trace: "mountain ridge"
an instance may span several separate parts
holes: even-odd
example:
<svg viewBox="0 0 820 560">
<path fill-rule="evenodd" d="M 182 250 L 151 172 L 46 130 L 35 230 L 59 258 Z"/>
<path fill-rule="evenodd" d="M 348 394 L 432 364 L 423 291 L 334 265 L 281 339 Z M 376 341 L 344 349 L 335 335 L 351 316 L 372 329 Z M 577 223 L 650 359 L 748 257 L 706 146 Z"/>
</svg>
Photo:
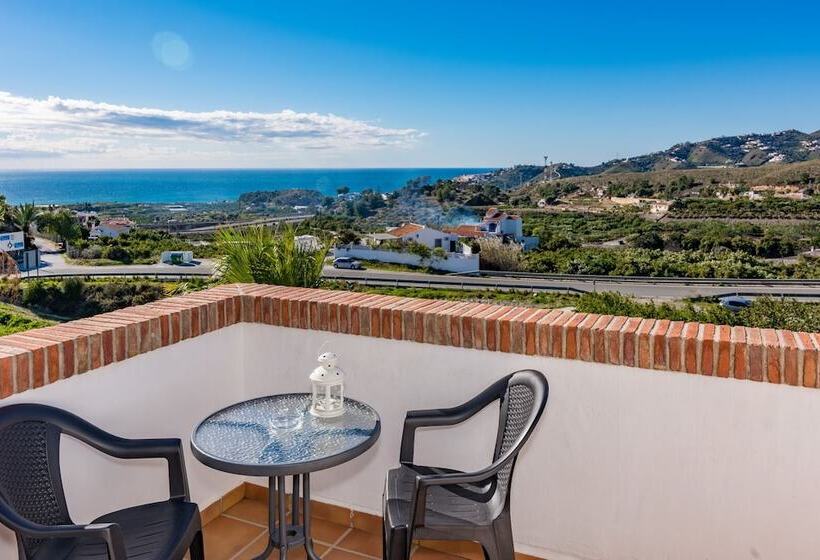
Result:
<svg viewBox="0 0 820 560">
<path fill-rule="evenodd" d="M 548 167 L 532 165 L 521 165 L 496 171 L 489 176 L 496 183 L 509 183 L 510 187 L 533 181 L 540 181 L 550 178 L 550 172 L 553 179 L 594 175 L 695 169 L 760 167 L 768 164 L 793 163 L 820 159 L 820 130 L 808 133 L 793 129 L 767 133 L 753 133 L 722 136 L 694 142 L 689 141 L 678 143 L 666 149 L 632 157 L 613 159 L 594 166 L 583 166 L 570 163 L 556 163 Z"/>
</svg>

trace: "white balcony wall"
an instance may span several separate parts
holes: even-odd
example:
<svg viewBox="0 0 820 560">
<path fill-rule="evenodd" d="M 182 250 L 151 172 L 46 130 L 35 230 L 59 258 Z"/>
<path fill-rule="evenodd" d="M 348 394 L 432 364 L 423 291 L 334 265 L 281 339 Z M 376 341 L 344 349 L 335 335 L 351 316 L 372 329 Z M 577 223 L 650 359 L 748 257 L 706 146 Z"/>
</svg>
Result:
<svg viewBox="0 0 820 560">
<path fill-rule="evenodd" d="M 397 464 L 402 420 L 407 409 L 452 406 L 468 399 L 498 377 L 523 367 L 544 371 L 550 382 L 550 399 L 540 425 L 517 463 L 512 496 L 513 524 L 517 549 L 551 559 L 668 560 L 765 558 L 797 560 L 815 558 L 820 547 L 820 532 L 815 528 L 820 511 L 820 446 L 812 428 L 820 419 L 820 391 L 758 383 L 554 359 L 260 325 L 246 325 L 246 388 L 250 397 L 278 390 L 306 390 L 306 377 L 320 348 L 337 352 L 348 377 L 348 394 L 372 404 L 383 417 L 382 438 L 366 455 L 346 465 L 317 475 L 315 497 L 378 513 L 385 470 Z M 475 467 L 489 460 L 495 431 L 495 418 L 489 413 L 456 429 L 430 429 L 417 443 L 419 461 L 457 467 Z"/>
<path fill-rule="evenodd" d="M 235 477 L 204 467 L 190 453 L 189 436 L 196 423 L 211 412 L 243 398 L 243 364 L 242 339 L 244 325 L 236 325 L 145 354 L 2 400 L 1 406 L 22 402 L 35 402 L 64 408 L 117 435 L 136 438 L 153 437 L 177 437 L 182 439 L 192 496 L 199 504 L 210 504 L 240 483 Z M 168 480 L 166 462 L 162 460 L 120 460 L 111 458 L 64 435 L 61 450 L 63 478 L 70 513 L 75 522 L 86 523 L 106 512 L 143 503 L 168 499 Z M 18 558 L 13 534 L 0 525 L 0 559 L 9 560 Z"/>
<path fill-rule="evenodd" d="M 820 508 L 820 486 L 814 483 L 820 470 L 820 448 L 812 431 L 820 416 L 820 391 L 612 366 L 243 323 L 5 400 L 1 403 L 42 402 L 64 407 L 115 433 L 130 437 L 183 437 L 193 497 L 204 507 L 240 482 L 237 478 L 207 469 L 190 456 L 187 439 L 193 426 L 209 413 L 232 402 L 275 392 L 308 390 L 307 377 L 320 350 L 336 350 L 348 375 L 348 394 L 372 404 L 380 413 L 383 423 L 381 440 L 360 459 L 314 476 L 314 497 L 378 514 L 385 471 L 397 463 L 402 420 L 406 409 L 450 406 L 466 400 L 497 378 L 516 369 L 531 367 L 547 373 L 551 388 L 550 401 L 539 428 L 520 458 L 513 487 L 514 531 L 519 550 L 553 559 L 659 560 L 767 558 L 796 560 L 814 558 L 820 547 L 820 534 L 815 527 Z M 105 511 L 167 497 L 166 474 L 162 461 L 121 461 L 109 459 L 70 440 L 64 447 L 64 476 L 71 513 L 82 523 Z M 422 431 L 417 448 L 419 461 L 465 468 L 477 467 L 488 462 L 495 431 L 495 412 L 489 411 L 459 427 Z M 0 558 L 15 558 L 14 540 L 5 530 L 0 541 Z"/>
</svg>

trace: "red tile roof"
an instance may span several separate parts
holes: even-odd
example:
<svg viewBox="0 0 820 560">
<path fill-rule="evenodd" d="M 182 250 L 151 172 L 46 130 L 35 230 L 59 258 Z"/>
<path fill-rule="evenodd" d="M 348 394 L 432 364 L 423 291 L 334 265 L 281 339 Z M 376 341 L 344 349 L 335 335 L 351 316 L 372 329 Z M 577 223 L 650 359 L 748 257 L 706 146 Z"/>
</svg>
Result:
<svg viewBox="0 0 820 560">
<path fill-rule="evenodd" d="M 421 225 L 412 223 L 407 223 L 396 228 L 392 229 L 387 232 L 388 233 L 395 236 L 400 238 L 417 232 L 422 230 L 426 227 Z"/>
<path fill-rule="evenodd" d="M 481 230 L 478 225 L 472 225 L 462 224 L 455 227 L 444 228 L 444 232 L 455 234 L 461 237 L 466 237 L 470 238 L 481 237 L 485 236 L 485 232 Z"/>
</svg>

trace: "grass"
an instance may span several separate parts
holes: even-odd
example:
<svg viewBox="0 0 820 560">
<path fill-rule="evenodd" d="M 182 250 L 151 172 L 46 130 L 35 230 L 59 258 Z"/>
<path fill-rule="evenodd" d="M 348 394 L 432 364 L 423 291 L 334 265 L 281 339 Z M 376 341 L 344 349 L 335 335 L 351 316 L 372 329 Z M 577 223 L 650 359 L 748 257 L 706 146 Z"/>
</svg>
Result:
<svg viewBox="0 0 820 560">
<path fill-rule="evenodd" d="M 91 259 L 73 258 L 65 257 L 66 263 L 74 265 L 83 266 L 116 266 L 125 264 L 125 263 L 109 259 Z"/>
<path fill-rule="evenodd" d="M 0 336 L 4 336 L 37 328 L 45 327 L 54 324 L 52 321 L 43 320 L 30 311 L 8 304 L 0 303 Z"/>
</svg>

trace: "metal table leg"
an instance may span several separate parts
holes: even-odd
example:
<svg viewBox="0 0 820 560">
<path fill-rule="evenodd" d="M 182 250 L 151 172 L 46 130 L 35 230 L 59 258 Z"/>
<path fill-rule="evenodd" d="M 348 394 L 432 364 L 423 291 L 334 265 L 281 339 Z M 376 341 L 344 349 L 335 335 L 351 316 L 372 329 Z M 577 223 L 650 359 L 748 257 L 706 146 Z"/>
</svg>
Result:
<svg viewBox="0 0 820 560">
<path fill-rule="evenodd" d="M 267 545 L 264 551 L 252 560 L 265 560 L 269 558 L 274 550 L 278 549 L 280 553 L 280 560 L 287 560 L 287 550 L 297 546 L 304 545 L 308 560 L 320 560 L 313 548 L 312 539 L 310 535 L 310 491 L 309 474 L 301 475 L 302 488 L 302 523 L 300 524 L 299 496 L 300 492 L 300 475 L 292 476 L 293 486 L 291 520 L 289 525 L 286 512 L 285 476 L 273 477 L 269 478 L 268 506 L 269 512 L 268 526 L 269 536 Z"/>
<path fill-rule="evenodd" d="M 313 543 L 310 531 L 311 520 L 310 501 L 310 488 L 309 473 L 305 473 L 303 476 L 303 506 L 304 528 L 305 548 L 307 556 L 309 560 L 319 560 L 319 556 L 315 552 L 313 548 Z"/>
<path fill-rule="evenodd" d="M 266 560 L 272 553 L 275 547 L 272 537 L 275 533 L 276 517 L 276 504 L 277 498 L 276 481 L 275 477 L 269 477 L 268 498 L 268 512 L 269 516 L 268 523 L 269 536 L 267 545 L 265 549 L 260 555 L 256 556 L 253 560 Z"/>
</svg>

